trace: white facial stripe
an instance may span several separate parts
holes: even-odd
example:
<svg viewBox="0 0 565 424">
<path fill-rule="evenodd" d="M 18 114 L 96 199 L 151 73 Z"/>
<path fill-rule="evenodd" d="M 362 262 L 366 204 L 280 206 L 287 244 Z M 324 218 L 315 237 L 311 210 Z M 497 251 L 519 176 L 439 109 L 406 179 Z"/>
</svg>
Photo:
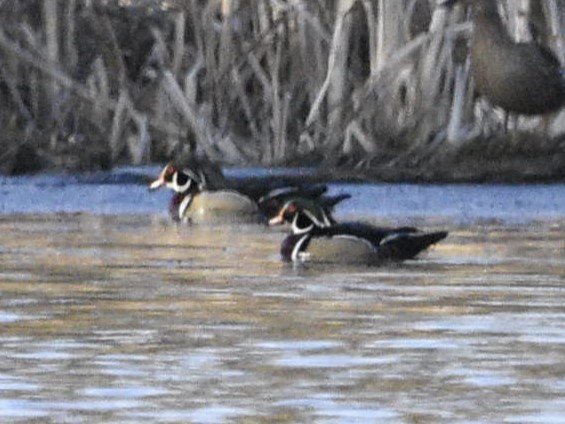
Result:
<svg viewBox="0 0 565 424">
<path fill-rule="evenodd" d="M 319 220 L 316 216 L 309 211 L 307 210 L 303 210 L 303 213 L 314 223 L 319 227 L 322 228 L 327 227 L 331 225 L 328 218 L 325 213 L 322 214 L 323 218 L 323 222 Z"/>
<path fill-rule="evenodd" d="M 298 221 L 299 213 L 295 213 L 292 224 L 292 228 L 293 234 L 302 234 L 310 232 L 313 228 L 314 227 L 314 223 L 304 228 L 300 228 L 298 225 Z"/>
<path fill-rule="evenodd" d="M 190 169 L 186 169 L 182 171 L 182 172 L 189 176 L 192 180 L 197 183 L 201 183 L 201 178 L 203 175 L 203 173 L 197 174 L 191 170 Z"/>
<path fill-rule="evenodd" d="M 193 181 L 191 176 L 190 178 L 190 175 L 186 182 L 183 186 L 179 185 L 178 180 L 179 173 L 178 172 L 174 175 L 173 182 L 166 184 L 176 192 L 182 193 L 186 191 L 191 187 Z"/>
</svg>

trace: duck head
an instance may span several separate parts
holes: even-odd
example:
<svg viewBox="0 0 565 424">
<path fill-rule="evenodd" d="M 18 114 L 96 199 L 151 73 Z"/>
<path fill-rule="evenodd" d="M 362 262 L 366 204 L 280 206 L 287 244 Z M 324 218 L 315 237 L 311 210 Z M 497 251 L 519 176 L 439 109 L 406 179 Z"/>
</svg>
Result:
<svg viewBox="0 0 565 424">
<path fill-rule="evenodd" d="M 205 181 L 203 176 L 189 169 L 184 169 L 180 170 L 176 165 L 171 164 L 167 164 L 160 173 L 158 178 L 150 184 L 149 189 L 154 190 L 164 186 L 170 189 L 175 193 L 169 205 L 169 212 L 175 221 L 181 221 L 191 203 L 194 196 L 200 193 L 204 189 Z"/>
<path fill-rule="evenodd" d="M 291 223 L 293 234 L 302 234 L 310 232 L 315 228 L 326 228 L 331 226 L 333 222 L 332 218 L 328 214 L 317 202 L 307 199 L 298 198 L 287 201 L 282 207 L 276 216 L 269 220 L 269 225 L 276 225 L 286 223 Z"/>
<path fill-rule="evenodd" d="M 149 188 L 152 190 L 165 186 L 177 193 L 186 194 L 190 193 L 193 194 L 202 191 L 204 183 L 200 175 L 189 169 L 178 170 L 178 167 L 172 164 L 167 164 L 160 173 L 158 178 L 150 184 Z"/>
</svg>

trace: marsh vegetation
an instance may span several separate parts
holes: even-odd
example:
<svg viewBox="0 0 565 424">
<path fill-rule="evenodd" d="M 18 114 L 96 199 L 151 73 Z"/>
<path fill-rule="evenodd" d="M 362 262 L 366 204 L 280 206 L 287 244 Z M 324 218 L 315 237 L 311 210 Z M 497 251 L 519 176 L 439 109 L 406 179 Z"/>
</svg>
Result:
<svg viewBox="0 0 565 424">
<path fill-rule="evenodd" d="M 331 1 L 151 0 L 31 0 L 23 2 L 11 0 L 0 3 L 0 82 L 1 168 L 6 173 L 26 172 L 44 168 L 82 170 L 166 160 L 193 152 L 222 163 L 242 165 L 323 164 L 369 173 L 378 171 L 383 178 L 457 179 L 453 171 L 458 171 L 463 179 L 472 179 L 477 166 L 482 164 L 484 179 L 492 178 L 498 171 L 553 178 L 563 169 L 563 119 L 556 118 L 548 136 L 540 119 L 520 119 L 509 136 L 505 131 L 505 117 L 474 97 L 465 43 L 471 27 L 461 7 L 450 12 L 428 0 Z M 563 57 L 565 9 L 559 0 L 525 1 L 503 0 L 504 12 L 510 30 L 517 38 L 530 36 L 530 22 L 538 39 Z"/>
</svg>

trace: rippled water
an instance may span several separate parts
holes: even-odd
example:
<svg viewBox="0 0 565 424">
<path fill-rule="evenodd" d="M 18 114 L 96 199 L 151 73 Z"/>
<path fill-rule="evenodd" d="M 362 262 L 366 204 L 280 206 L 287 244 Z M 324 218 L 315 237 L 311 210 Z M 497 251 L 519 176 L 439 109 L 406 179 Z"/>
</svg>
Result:
<svg viewBox="0 0 565 424">
<path fill-rule="evenodd" d="M 50 179 L 38 189 L 37 180 L 4 180 L 0 185 L 4 215 L 0 215 L 0 422 L 149 422 L 240 423 L 463 422 L 564 422 L 565 416 L 565 212 L 555 195 L 563 186 L 467 186 L 435 187 L 443 199 L 428 186 L 333 186 L 333 191 L 348 188 L 355 196 L 337 212 L 343 217 L 362 216 L 377 223 L 413 224 L 432 229 L 447 228 L 451 236 L 417 261 L 377 268 L 357 267 L 295 267 L 280 263 L 278 249 L 283 232 L 259 226 L 180 227 L 170 223 L 164 213 L 167 194 L 148 195 L 143 187 L 123 185 L 61 184 L 58 192 Z M 437 207 L 446 199 L 467 199 L 472 206 L 464 217 L 453 202 L 451 211 Z M 36 189 L 38 196 L 28 201 L 40 210 L 14 211 L 13 199 L 28 197 Z M 62 199 L 44 198 L 51 189 L 55 194 L 75 189 L 82 201 Z M 381 199 L 371 193 L 390 193 L 380 215 Z M 502 190 L 508 195 L 493 199 L 488 190 Z M 507 213 L 513 200 L 521 216 Z M 387 212 L 392 205 L 402 205 L 397 215 Z"/>
</svg>

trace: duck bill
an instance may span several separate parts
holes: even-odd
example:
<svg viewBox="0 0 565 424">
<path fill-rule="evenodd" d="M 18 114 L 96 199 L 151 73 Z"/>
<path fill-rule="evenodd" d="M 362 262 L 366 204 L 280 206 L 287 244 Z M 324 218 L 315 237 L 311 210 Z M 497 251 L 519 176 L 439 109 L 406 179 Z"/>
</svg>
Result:
<svg viewBox="0 0 565 424">
<path fill-rule="evenodd" d="M 270 219 L 268 222 L 269 225 L 279 225 L 284 223 L 284 219 L 282 214 L 280 214 Z"/>
<path fill-rule="evenodd" d="M 165 185 L 165 181 L 161 178 L 158 178 L 158 179 L 154 181 L 149 185 L 149 189 L 152 190 L 158 189 L 164 185 Z"/>
</svg>

